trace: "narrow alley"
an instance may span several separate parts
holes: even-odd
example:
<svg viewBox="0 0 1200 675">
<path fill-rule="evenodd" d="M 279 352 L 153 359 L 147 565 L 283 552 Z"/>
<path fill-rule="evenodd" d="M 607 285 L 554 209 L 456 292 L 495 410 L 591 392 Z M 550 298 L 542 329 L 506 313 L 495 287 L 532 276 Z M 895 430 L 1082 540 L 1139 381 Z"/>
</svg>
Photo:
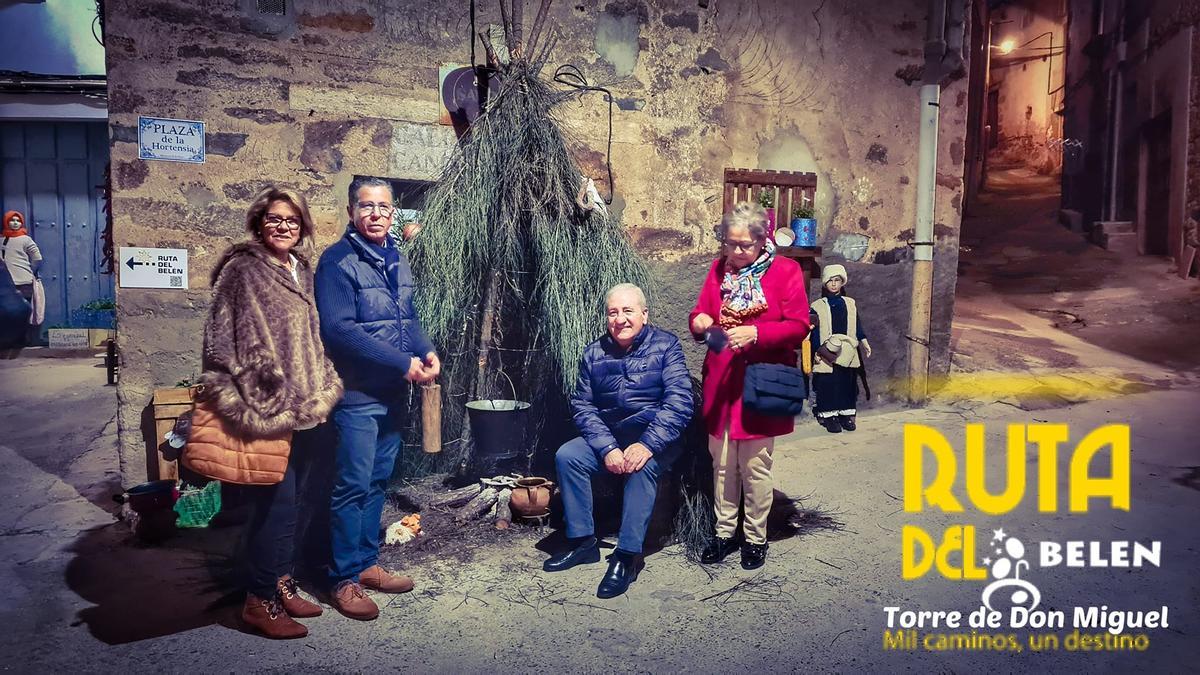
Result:
<svg viewBox="0 0 1200 675">
<path fill-rule="evenodd" d="M 1175 263 L 1166 257 L 1121 255 L 1100 248 L 1058 222 L 1059 196 L 1057 176 L 1042 176 L 1023 166 L 995 168 L 975 210 L 964 218 L 953 327 L 951 387 L 940 396 L 952 397 L 970 389 L 983 396 L 993 393 L 1018 397 L 1026 407 L 1082 400 L 1111 393 L 1195 384 L 1200 368 L 1194 340 L 1180 337 L 1200 333 L 1200 285 L 1175 275 Z M 1006 375 L 1031 377 L 1007 380 Z"/>
</svg>

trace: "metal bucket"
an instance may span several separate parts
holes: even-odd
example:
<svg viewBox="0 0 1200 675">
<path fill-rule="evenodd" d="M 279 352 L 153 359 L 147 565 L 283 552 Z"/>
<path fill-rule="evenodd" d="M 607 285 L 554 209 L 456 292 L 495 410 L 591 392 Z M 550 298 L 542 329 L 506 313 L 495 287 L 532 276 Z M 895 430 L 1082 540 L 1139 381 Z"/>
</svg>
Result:
<svg viewBox="0 0 1200 675">
<path fill-rule="evenodd" d="M 178 493 L 175 480 L 169 479 L 164 479 L 141 484 L 129 489 L 116 500 L 120 502 L 128 502 L 131 509 L 140 514 L 145 514 L 157 511 L 170 510 L 178 497 Z"/>
<path fill-rule="evenodd" d="M 526 422 L 531 404 L 523 401 L 495 399 L 471 401 L 466 404 L 472 436 L 480 458 L 495 460 L 511 459 L 522 455 L 524 450 Z"/>
</svg>

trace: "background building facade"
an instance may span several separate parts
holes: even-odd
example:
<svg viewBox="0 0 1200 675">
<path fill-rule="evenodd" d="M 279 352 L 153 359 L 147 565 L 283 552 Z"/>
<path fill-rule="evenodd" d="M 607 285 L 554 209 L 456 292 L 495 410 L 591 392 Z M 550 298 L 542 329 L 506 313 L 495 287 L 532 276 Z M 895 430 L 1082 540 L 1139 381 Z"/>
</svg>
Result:
<svg viewBox="0 0 1200 675">
<path fill-rule="evenodd" d="M 861 299 L 875 352 L 871 377 L 880 383 L 905 372 L 917 160 L 918 96 L 929 3 L 923 0 L 876 3 L 810 0 L 705 1 L 584 0 L 554 4 L 549 21 L 559 33 L 550 68 L 569 63 L 613 92 L 611 156 L 615 187 L 606 180 L 609 109 L 598 93 L 561 106 L 558 119 L 574 140 L 583 169 L 613 201 L 638 251 L 651 260 L 658 282 L 650 295 L 654 322 L 683 335 L 686 317 L 717 246 L 711 229 L 721 216 L 723 169 L 734 167 L 815 172 L 819 178 L 816 205 L 825 262 L 848 260 L 852 294 Z M 153 390 L 197 374 L 210 269 L 225 246 L 243 237 L 244 211 L 252 195 L 268 181 L 297 187 L 308 197 L 323 246 L 342 234 L 347 186 L 355 175 L 377 175 L 405 181 L 432 180 L 456 140 L 452 127 L 440 124 L 439 71 L 471 62 L 471 14 L 469 2 L 353 0 L 300 1 L 224 0 L 209 2 L 110 0 L 106 12 L 115 244 L 189 249 L 191 277 L 187 291 L 118 289 L 121 358 L 120 411 L 124 474 L 136 477 L 144 460 L 145 409 Z M 937 176 L 933 368 L 947 369 L 963 173 L 966 79 L 962 68 L 944 78 Z M 208 156 L 203 165 L 138 160 L 138 115 L 205 121 Z M 496 6 L 480 2 L 474 29 L 500 23 Z M 962 44 L 964 3 L 952 2 L 950 34 Z M 689 355 L 698 375 L 698 350 Z"/>
<path fill-rule="evenodd" d="M 1179 261 L 1186 244 L 1195 245 L 1195 230 L 1189 230 L 1189 219 L 1200 207 L 1200 46 L 1195 37 L 1200 16 L 1200 2 L 1190 0 L 1070 2 L 1064 134 L 1076 143 L 1074 154 L 1066 156 L 1063 181 L 1063 206 L 1090 229 L 1109 229 L 1130 253 L 1169 256 Z M 1114 225 L 1096 226 L 1097 221 Z"/>
</svg>

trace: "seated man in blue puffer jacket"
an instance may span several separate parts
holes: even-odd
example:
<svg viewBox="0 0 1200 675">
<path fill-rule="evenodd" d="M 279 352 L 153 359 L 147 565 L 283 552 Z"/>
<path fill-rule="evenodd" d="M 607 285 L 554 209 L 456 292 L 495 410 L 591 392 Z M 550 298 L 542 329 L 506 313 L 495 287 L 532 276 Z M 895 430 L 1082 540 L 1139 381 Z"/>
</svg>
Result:
<svg viewBox="0 0 1200 675">
<path fill-rule="evenodd" d="M 571 400 L 575 424 L 582 435 L 562 445 L 555 456 L 564 505 L 567 534 L 571 544 L 567 551 L 545 561 L 544 569 L 550 572 L 566 570 L 579 564 L 599 562 L 600 554 L 594 530 L 591 477 L 603 469 L 625 477 L 622 521 L 617 547 L 596 593 L 599 598 L 619 597 L 637 577 L 637 563 L 656 496 L 658 479 L 681 453 L 681 436 L 692 416 L 694 407 L 691 383 L 680 341 L 671 333 L 647 324 L 648 312 L 644 292 L 634 284 L 618 284 L 606 296 L 608 334 L 587 346 L 582 357 L 577 387 Z"/>
</svg>

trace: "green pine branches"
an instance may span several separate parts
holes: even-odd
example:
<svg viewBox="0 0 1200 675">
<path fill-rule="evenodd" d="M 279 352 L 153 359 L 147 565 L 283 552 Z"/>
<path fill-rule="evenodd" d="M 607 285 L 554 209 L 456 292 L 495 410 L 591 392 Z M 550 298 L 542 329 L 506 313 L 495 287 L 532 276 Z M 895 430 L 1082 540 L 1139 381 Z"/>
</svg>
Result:
<svg viewBox="0 0 1200 675">
<path fill-rule="evenodd" d="M 451 443 L 464 432 L 463 405 L 474 398 L 509 398 L 513 395 L 534 405 L 529 455 L 538 449 L 542 424 L 570 424 L 569 419 L 546 419 L 562 416 L 576 377 L 578 361 L 584 347 L 604 332 L 603 295 L 614 284 L 630 281 L 648 289 L 648 270 L 633 250 L 620 222 L 601 211 L 580 209 L 574 201 L 584 179 L 553 116 L 555 105 L 578 94 L 556 91 L 538 77 L 538 67 L 517 61 L 506 71 L 501 89 L 455 150 L 438 181 L 428 194 L 421 232 L 408 247 L 417 283 L 416 302 L 422 323 L 443 356 L 443 438 Z M 460 441 L 448 458 L 466 461 L 469 449 Z"/>
</svg>

